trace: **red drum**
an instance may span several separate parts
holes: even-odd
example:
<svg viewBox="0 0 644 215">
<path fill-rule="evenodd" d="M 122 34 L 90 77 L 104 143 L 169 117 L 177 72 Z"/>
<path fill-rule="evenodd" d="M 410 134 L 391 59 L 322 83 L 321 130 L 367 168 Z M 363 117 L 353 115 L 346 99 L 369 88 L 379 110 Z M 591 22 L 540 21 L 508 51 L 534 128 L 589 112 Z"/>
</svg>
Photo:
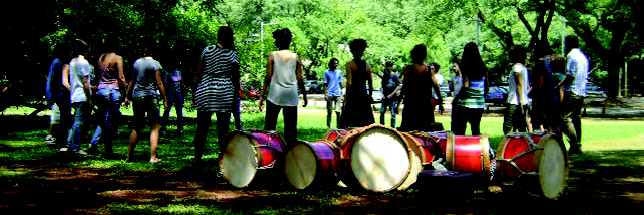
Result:
<svg viewBox="0 0 644 215">
<path fill-rule="evenodd" d="M 419 172 L 422 171 L 421 155 L 415 152 L 417 147 L 407 141 L 400 132 L 390 127 L 373 123 L 372 125 L 360 128 L 353 129 L 346 138 L 341 147 L 341 159 L 340 173 L 342 182 L 349 187 L 358 187 L 362 189 L 374 192 L 385 192 L 396 189 L 402 190 L 407 188 L 416 181 Z"/>
<path fill-rule="evenodd" d="M 285 142 L 280 134 L 275 131 L 249 130 L 245 131 L 233 131 L 229 133 L 230 141 L 227 145 L 220 161 L 220 168 L 225 179 L 234 186 L 240 188 L 247 187 L 253 181 L 258 169 L 270 169 L 274 167 L 276 162 L 285 148 Z"/>
<path fill-rule="evenodd" d="M 489 181 L 492 172 L 490 150 L 490 146 L 487 134 L 477 135 L 456 135 L 448 134 L 448 137 L 446 145 L 446 169 L 453 171 L 474 173 L 475 176 L 481 178 L 485 178 Z"/>
<path fill-rule="evenodd" d="M 440 147 L 441 152 L 442 150 L 443 155 L 446 154 L 446 147 L 448 136 L 448 134 L 454 134 L 450 131 L 436 131 L 434 132 L 427 132 L 428 135 L 434 139 L 434 141 L 438 143 L 438 147 Z"/>
<path fill-rule="evenodd" d="M 439 146 L 438 142 L 436 142 L 435 138 L 431 136 L 428 132 L 417 131 L 403 132 L 402 133 L 407 134 L 412 137 L 407 142 L 415 142 L 421 150 L 421 161 L 423 165 L 431 165 L 437 155 L 439 157 L 443 157 L 442 155 L 443 153 Z"/>
<path fill-rule="evenodd" d="M 563 193 L 566 185 L 568 170 L 568 160 L 566 150 L 562 140 L 558 135 L 551 133 L 543 133 L 515 133 L 506 135 L 499 146 L 497 153 L 496 160 L 498 167 L 494 176 L 501 181 L 501 185 L 516 185 L 529 193 L 544 196 L 550 199 L 556 199 Z"/>
<path fill-rule="evenodd" d="M 300 190 L 310 188 L 317 188 L 326 187 L 337 184 L 338 180 L 336 176 L 336 169 L 340 159 L 339 152 L 339 148 L 334 144 L 325 140 L 314 142 L 299 141 L 287 152 L 285 160 L 285 171 L 287 180 L 292 187 Z"/>
<path fill-rule="evenodd" d="M 323 141 L 324 140 L 325 140 L 335 144 L 338 146 L 340 146 L 342 142 L 350 132 L 350 131 L 354 129 L 355 128 L 351 128 L 347 129 L 328 129 L 324 135 Z"/>
</svg>

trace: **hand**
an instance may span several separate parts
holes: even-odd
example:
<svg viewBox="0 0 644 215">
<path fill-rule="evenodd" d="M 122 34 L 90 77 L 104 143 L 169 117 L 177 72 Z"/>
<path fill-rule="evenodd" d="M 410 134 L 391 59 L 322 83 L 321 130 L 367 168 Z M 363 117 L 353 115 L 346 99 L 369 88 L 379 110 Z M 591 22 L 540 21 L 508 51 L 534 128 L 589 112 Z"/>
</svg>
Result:
<svg viewBox="0 0 644 215">
<path fill-rule="evenodd" d="M 264 108 L 264 99 L 260 99 L 259 102 L 259 108 L 260 112 L 262 112 Z"/>
<path fill-rule="evenodd" d="M 393 93 L 391 94 L 390 94 L 386 97 L 389 99 L 391 99 L 393 97 Z"/>
<path fill-rule="evenodd" d="M 441 103 L 439 106 L 439 111 L 441 115 L 445 113 L 444 112 L 445 110 L 443 105 Z"/>
<path fill-rule="evenodd" d="M 169 108 L 169 104 L 167 100 L 164 100 L 163 102 L 164 106 L 164 110 L 167 110 Z"/>
<path fill-rule="evenodd" d="M 303 103 L 303 107 L 306 107 L 308 104 L 308 99 L 306 97 L 303 99 L 304 105 Z"/>
<path fill-rule="evenodd" d="M 130 100 L 126 99 L 123 104 L 123 106 L 127 109 L 129 109 L 130 104 Z"/>
<path fill-rule="evenodd" d="M 521 113 L 524 114 L 525 114 L 525 109 L 524 111 L 523 105 L 519 105 L 520 107 Z"/>
<path fill-rule="evenodd" d="M 325 100 L 329 100 L 329 98 L 328 94 L 325 94 Z"/>
</svg>

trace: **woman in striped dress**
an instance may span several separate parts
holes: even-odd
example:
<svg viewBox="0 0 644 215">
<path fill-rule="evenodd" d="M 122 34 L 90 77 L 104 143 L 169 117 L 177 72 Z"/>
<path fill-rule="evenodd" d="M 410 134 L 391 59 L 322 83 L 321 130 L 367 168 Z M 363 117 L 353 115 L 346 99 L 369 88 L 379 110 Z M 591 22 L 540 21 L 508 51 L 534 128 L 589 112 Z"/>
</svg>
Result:
<svg viewBox="0 0 644 215">
<path fill-rule="evenodd" d="M 480 135 L 480 123 L 483 112 L 485 108 L 485 95 L 488 90 L 487 75 L 487 67 L 483 62 L 477 47 L 476 43 L 468 43 L 464 48 L 464 50 L 460 65 L 463 81 L 461 90 L 454 97 L 455 101 L 453 102 L 451 130 L 457 135 L 464 135 L 467 127 L 469 121 L 473 135 Z"/>
<path fill-rule="evenodd" d="M 217 129 L 219 148 L 221 154 L 228 141 L 227 136 L 229 131 L 229 127 L 232 104 L 236 93 L 238 93 L 240 88 L 239 83 L 239 59 L 235 48 L 232 28 L 225 26 L 221 26 L 218 32 L 218 41 L 217 45 L 212 45 L 205 48 L 202 54 L 197 73 L 197 89 L 195 95 L 195 101 L 197 112 L 197 128 L 194 140 L 195 152 L 195 161 L 200 163 L 207 138 L 208 131 L 212 121 L 211 118 L 214 112 L 217 118 Z"/>
</svg>

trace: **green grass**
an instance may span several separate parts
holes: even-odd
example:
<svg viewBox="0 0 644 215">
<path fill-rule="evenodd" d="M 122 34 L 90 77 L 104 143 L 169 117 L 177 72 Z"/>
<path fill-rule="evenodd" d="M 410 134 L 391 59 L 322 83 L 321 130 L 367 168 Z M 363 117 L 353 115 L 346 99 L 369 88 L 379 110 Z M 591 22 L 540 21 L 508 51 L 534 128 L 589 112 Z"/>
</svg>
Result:
<svg viewBox="0 0 644 215">
<path fill-rule="evenodd" d="M 160 138 L 158 152 L 161 162 L 157 164 L 148 164 L 149 152 L 148 130 L 146 129 L 136 149 L 134 163 L 127 163 L 122 160 L 111 160 L 98 156 L 74 156 L 58 152 L 43 141 L 48 132 L 49 117 L 44 112 L 35 117 L 23 116 L 33 111 L 28 108 L 7 109 L 1 117 L 3 133 L 0 133 L 0 180 L 4 181 L 0 185 L 9 188 L 21 187 L 25 181 L 40 180 L 47 176 L 42 172 L 47 169 L 66 167 L 77 168 L 90 168 L 103 174 L 118 176 L 134 173 L 180 173 L 193 171 L 192 162 L 194 158 L 193 139 L 195 129 L 194 120 L 189 120 L 181 137 L 174 134 L 176 126 L 169 126 L 169 133 Z M 339 198 L 349 198 L 355 196 L 344 189 L 309 192 L 297 192 L 287 189 L 278 189 L 271 192 L 271 203 L 275 200 L 274 207 L 256 206 L 242 202 L 244 198 L 232 201 L 231 205 L 202 196 L 195 196 L 188 198 L 173 198 L 147 203 L 133 204 L 120 202 L 108 203 L 97 210 L 102 213 L 175 214 L 243 214 L 247 213 L 264 214 L 298 214 L 323 213 Z M 644 120 L 630 119 L 607 119 L 583 118 L 583 142 L 585 151 L 595 152 L 629 150 L 644 150 Z M 318 108 L 300 108 L 298 115 L 298 140 L 314 141 L 322 139 L 326 129 L 326 110 Z M 219 171 L 217 154 L 218 148 L 215 122 L 213 123 L 208 138 L 204 160 L 207 164 L 196 170 L 201 177 L 211 177 Z M 489 135 L 492 148 L 496 149 L 502 137 L 502 116 L 484 116 L 481 125 L 482 132 Z M 244 128 L 263 129 L 264 113 L 257 112 L 257 107 L 246 103 L 242 115 Z M 123 155 L 127 154 L 128 138 L 133 126 L 123 124 L 119 129 L 121 133 L 116 139 L 114 145 L 115 152 Z M 388 192 L 364 204 L 368 204 L 402 196 L 410 200 L 423 195 L 412 190 Z M 436 121 L 442 123 L 446 129 L 450 129 L 450 115 L 436 115 Z M 125 185 L 119 185 L 102 192 L 107 193 L 132 188 Z M 196 117 L 196 112 L 187 110 L 183 113 L 190 118 Z M 281 114 L 277 126 L 278 131 L 284 130 Z M 123 115 L 131 116 L 131 109 L 122 108 Z M 401 124 L 402 115 L 398 116 L 397 126 Z M 379 114 L 374 112 L 375 120 L 379 121 Z M 389 125 L 389 116 L 384 124 Z M 332 122 L 333 127 L 336 121 L 334 116 Z M 230 129 L 235 129 L 231 122 Z"/>
</svg>

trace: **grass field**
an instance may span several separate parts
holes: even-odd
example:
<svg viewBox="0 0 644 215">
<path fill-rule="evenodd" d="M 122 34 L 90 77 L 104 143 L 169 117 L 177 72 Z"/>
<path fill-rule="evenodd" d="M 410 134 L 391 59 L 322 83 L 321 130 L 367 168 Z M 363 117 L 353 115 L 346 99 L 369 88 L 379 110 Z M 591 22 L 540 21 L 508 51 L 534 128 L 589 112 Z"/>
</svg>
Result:
<svg viewBox="0 0 644 215">
<path fill-rule="evenodd" d="M 43 142 L 49 126 L 48 112 L 44 112 L 35 117 L 24 116 L 32 111 L 27 108 L 13 108 L 5 111 L 1 118 L 0 149 L 0 185 L 5 191 L 0 196 L 10 200 L 0 203 L 0 211 L 14 212 L 26 210 L 41 210 L 49 205 L 46 198 L 66 198 L 83 201 L 85 197 L 98 198 L 98 203 L 76 209 L 65 207 L 54 209 L 53 213 L 70 213 L 93 214 L 127 213 L 174 214 L 196 213 L 203 214 L 257 213 L 262 214 L 303 214 L 332 212 L 349 213 L 380 213 L 378 204 L 391 205 L 401 205 L 418 209 L 414 202 L 423 205 L 417 198 L 425 194 L 413 189 L 377 195 L 356 194 L 342 188 L 312 192 L 296 192 L 284 187 L 254 190 L 240 190 L 226 186 L 222 179 L 217 177 L 218 168 L 216 153 L 218 149 L 215 125 L 211 129 L 204 159 L 206 166 L 192 167 L 193 152 L 194 118 L 197 112 L 184 112 L 188 118 L 184 133 L 180 136 L 173 132 L 177 128 L 171 125 L 168 133 L 160 139 L 158 152 L 161 163 L 149 164 L 149 144 L 146 133 L 137 146 L 134 163 L 127 163 L 122 160 L 110 160 L 97 156 L 74 156 L 60 153 Z M 636 153 L 644 151 L 644 119 L 608 119 L 583 118 L 583 140 L 586 157 L 573 160 L 574 165 L 592 165 L 603 159 L 601 155 L 611 155 L 611 159 L 628 159 L 636 166 L 644 165 L 644 159 Z M 298 139 L 312 141 L 321 140 L 326 129 L 326 111 L 319 108 L 300 108 L 298 115 Z M 492 148 L 496 148 L 503 137 L 501 129 L 502 117 L 490 115 L 482 118 L 481 132 L 489 135 Z M 264 114 L 257 111 L 256 107 L 248 106 L 242 113 L 244 128 L 262 129 Z M 121 134 L 117 137 L 114 150 L 124 156 L 127 152 L 127 143 L 132 126 L 126 124 L 119 127 Z M 641 170 L 636 170 L 641 172 L 625 175 L 624 179 L 639 184 L 643 183 Z M 476 202 L 487 202 L 476 198 L 454 201 L 449 204 L 465 204 L 476 208 Z M 446 128 L 450 128 L 450 115 L 440 115 L 435 118 Z M 463 210 L 444 210 L 448 213 L 468 213 L 475 212 L 494 213 L 494 210 Z M 502 198 L 489 193 L 484 195 L 489 205 L 496 198 Z M 122 109 L 127 123 L 130 119 L 131 109 Z M 18 205 L 33 201 L 41 203 L 33 207 Z M 350 209 L 330 209 L 344 204 L 351 204 Z M 278 124 L 278 131 L 282 130 L 281 115 Z M 60 199 L 51 201 L 64 203 L 69 200 Z M 32 197 L 40 193 L 49 193 L 41 197 Z M 91 177 L 92 184 L 83 180 Z M 399 115 L 397 125 L 403 117 Z M 635 192 L 644 190 L 640 186 Z M 379 115 L 374 113 L 377 121 Z M 644 201 L 644 197 L 636 196 Z"/>
</svg>

